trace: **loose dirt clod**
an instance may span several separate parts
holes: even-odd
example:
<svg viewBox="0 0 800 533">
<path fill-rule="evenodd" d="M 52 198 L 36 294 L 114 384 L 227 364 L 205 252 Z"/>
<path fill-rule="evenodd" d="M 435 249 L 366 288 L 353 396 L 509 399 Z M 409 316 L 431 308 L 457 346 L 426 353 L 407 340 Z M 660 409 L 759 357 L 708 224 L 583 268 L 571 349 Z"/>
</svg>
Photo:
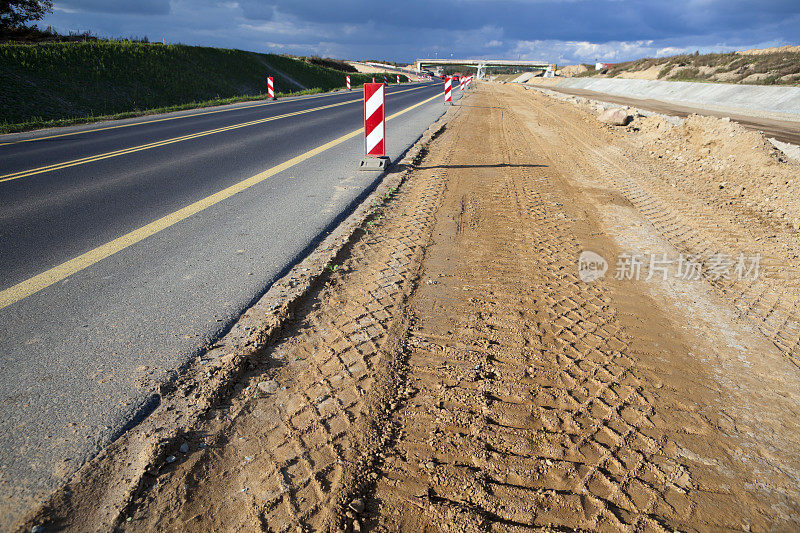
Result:
<svg viewBox="0 0 800 533">
<path fill-rule="evenodd" d="M 626 111 L 620 108 L 615 108 L 602 111 L 598 117 L 598 121 L 615 126 L 626 126 L 632 119 L 631 115 Z"/>
</svg>

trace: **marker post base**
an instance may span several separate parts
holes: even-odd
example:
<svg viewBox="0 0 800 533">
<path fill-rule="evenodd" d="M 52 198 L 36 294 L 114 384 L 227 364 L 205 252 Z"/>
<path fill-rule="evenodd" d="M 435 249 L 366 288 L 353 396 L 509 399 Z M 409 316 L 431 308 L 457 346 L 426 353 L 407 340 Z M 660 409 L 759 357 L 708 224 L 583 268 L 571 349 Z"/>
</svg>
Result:
<svg viewBox="0 0 800 533">
<path fill-rule="evenodd" d="M 389 157 L 384 156 L 382 157 L 370 157 L 362 159 L 358 170 L 365 171 L 375 171 L 386 170 L 391 162 Z"/>
</svg>

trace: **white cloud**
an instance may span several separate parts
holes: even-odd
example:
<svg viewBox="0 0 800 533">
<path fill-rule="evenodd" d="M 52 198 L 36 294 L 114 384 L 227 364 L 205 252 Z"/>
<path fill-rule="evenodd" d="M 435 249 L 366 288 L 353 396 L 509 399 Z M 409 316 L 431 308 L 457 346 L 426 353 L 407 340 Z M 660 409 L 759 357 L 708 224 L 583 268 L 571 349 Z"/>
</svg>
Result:
<svg viewBox="0 0 800 533">
<path fill-rule="evenodd" d="M 655 53 L 656 57 L 672 56 L 673 55 L 684 54 L 689 51 L 685 48 L 668 46 L 663 48 L 659 48 Z"/>
</svg>

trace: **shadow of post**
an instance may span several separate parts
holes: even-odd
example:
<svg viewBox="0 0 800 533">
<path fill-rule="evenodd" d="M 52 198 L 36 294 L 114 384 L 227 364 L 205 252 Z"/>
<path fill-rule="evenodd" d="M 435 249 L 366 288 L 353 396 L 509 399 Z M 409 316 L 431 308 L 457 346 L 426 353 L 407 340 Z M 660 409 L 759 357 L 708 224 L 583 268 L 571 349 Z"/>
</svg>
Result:
<svg viewBox="0 0 800 533">
<path fill-rule="evenodd" d="M 417 170 L 445 169 L 476 168 L 547 168 L 549 165 L 537 164 L 521 164 L 499 163 L 497 164 L 469 165 L 470 164 L 460 165 L 451 165 L 429 166 L 423 166 L 413 167 Z"/>
</svg>

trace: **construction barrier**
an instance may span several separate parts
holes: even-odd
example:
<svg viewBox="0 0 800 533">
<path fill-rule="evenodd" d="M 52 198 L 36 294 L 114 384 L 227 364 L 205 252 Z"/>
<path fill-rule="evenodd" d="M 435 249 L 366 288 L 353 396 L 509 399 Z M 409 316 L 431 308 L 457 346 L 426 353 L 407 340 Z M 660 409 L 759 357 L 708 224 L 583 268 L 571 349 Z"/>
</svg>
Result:
<svg viewBox="0 0 800 533">
<path fill-rule="evenodd" d="M 473 76 L 469 76 L 466 81 L 466 87 L 464 88 L 468 89 L 473 79 Z"/>
<path fill-rule="evenodd" d="M 385 108 L 384 104 L 385 90 L 385 85 L 380 83 L 365 83 L 364 88 L 364 150 L 365 158 L 360 165 L 363 170 L 376 170 L 386 168 L 389 159 L 385 157 Z"/>
<path fill-rule="evenodd" d="M 462 77 L 461 79 L 460 77 L 460 90 L 463 91 L 465 90 L 466 86 L 466 78 Z"/>
<path fill-rule="evenodd" d="M 349 75 L 347 75 L 346 78 L 346 88 L 349 92 L 351 89 L 351 79 Z"/>
<path fill-rule="evenodd" d="M 268 98 L 274 100 L 275 100 L 275 95 L 273 77 L 271 77 L 271 76 L 267 78 L 268 92 Z"/>
<path fill-rule="evenodd" d="M 452 84 L 453 78 L 449 76 L 445 78 L 445 82 L 444 88 L 445 102 L 452 104 Z"/>
<path fill-rule="evenodd" d="M 398 75 L 397 74 L 396 79 L 397 84 L 400 84 L 401 83 L 400 76 Z"/>
</svg>

